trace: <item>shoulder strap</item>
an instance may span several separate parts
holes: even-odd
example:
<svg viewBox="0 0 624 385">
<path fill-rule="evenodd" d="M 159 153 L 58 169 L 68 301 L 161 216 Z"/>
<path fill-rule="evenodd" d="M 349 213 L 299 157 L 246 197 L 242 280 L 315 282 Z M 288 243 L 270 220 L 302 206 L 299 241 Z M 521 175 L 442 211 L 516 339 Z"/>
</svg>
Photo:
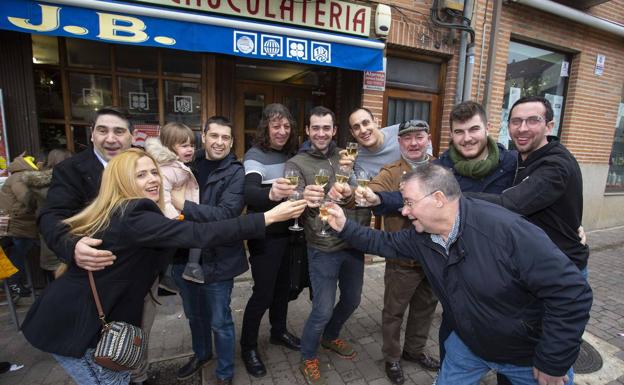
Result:
<svg viewBox="0 0 624 385">
<path fill-rule="evenodd" d="M 92 272 L 88 270 L 88 274 L 89 282 L 92 292 L 96 305 L 98 313 L 99 318 L 103 325 L 106 325 L 105 317 L 101 303 L 99 297 L 95 284 L 94 278 Z"/>
</svg>

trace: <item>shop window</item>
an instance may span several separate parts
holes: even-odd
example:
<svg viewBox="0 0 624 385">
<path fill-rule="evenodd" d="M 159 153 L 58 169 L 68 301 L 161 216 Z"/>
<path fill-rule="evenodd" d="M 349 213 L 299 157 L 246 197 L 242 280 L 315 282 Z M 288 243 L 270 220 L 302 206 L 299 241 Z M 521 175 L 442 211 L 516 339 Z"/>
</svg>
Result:
<svg viewBox="0 0 624 385">
<path fill-rule="evenodd" d="M 111 66 L 111 58 L 110 45 L 82 39 L 66 39 L 67 55 L 67 61 L 69 66 L 98 69 L 109 69 Z"/>
<path fill-rule="evenodd" d="M 46 64 L 59 65 L 58 42 L 57 37 L 42 35 L 32 35 L 32 48 L 33 54 L 32 58 L 34 64 Z"/>
<path fill-rule="evenodd" d="M 75 152 L 79 152 L 89 148 L 91 141 L 91 131 L 89 125 L 72 125 L 71 129 L 73 140 L 73 147 Z"/>
<path fill-rule="evenodd" d="M 435 92 L 439 92 L 439 78 L 440 64 L 406 59 L 394 57 L 387 57 L 386 83 L 388 87 L 396 87 L 410 89 L 416 89 L 424 91 Z"/>
<path fill-rule="evenodd" d="M 620 193 L 624 192 L 624 96 L 619 106 L 616 122 L 616 127 L 612 150 L 609 162 L 609 168 L 605 192 L 616 192 Z"/>
<path fill-rule="evenodd" d="M 35 69 L 34 73 L 35 87 L 35 92 L 38 116 L 39 118 L 62 119 L 64 116 L 61 77 L 60 71 L 56 70 L 40 69 Z"/>
<path fill-rule="evenodd" d="M 158 67 L 158 52 L 155 48 L 148 47 L 124 45 L 115 46 L 115 52 L 116 70 L 122 72 L 145 73 L 153 74 L 157 73 Z"/>
<path fill-rule="evenodd" d="M 41 145 L 42 150 L 46 152 L 56 148 L 63 148 L 67 147 L 67 136 L 65 130 L 65 124 L 43 123 L 39 124 L 40 139 Z"/>
<path fill-rule="evenodd" d="M 554 112 L 554 120 L 555 124 L 552 135 L 560 136 L 563 109 L 566 89 L 569 72 L 570 55 L 552 50 L 547 48 L 539 47 L 520 42 L 510 41 L 505 83 L 503 105 L 501 116 L 501 128 L 498 141 L 507 147 L 511 145 L 507 124 L 510 107 L 519 99 L 526 96 L 543 96 L 551 102 Z"/>
<path fill-rule="evenodd" d="M 165 122 L 181 122 L 193 128 L 199 129 L 201 125 L 201 93 L 199 83 L 165 80 L 164 84 L 165 102 Z"/>
<path fill-rule="evenodd" d="M 201 59 L 199 55 L 189 52 L 174 50 L 162 50 L 162 68 L 164 76 L 179 76 L 199 78 L 201 75 Z"/>
<path fill-rule="evenodd" d="M 119 85 L 119 97 L 121 106 L 127 109 L 136 123 L 158 123 L 158 81 L 155 79 L 148 79 L 125 77 L 119 77 L 118 81 Z"/>
<path fill-rule="evenodd" d="M 92 118 L 93 112 L 104 106 L 112 105 L 112 81 L 110 76 L 105 76 L 94 74 L 70 73 L 69 76 L 70 101 L 71 105 L 71 112 L 73 120 L 81 120 L 88 121 Z"/>
</svg>

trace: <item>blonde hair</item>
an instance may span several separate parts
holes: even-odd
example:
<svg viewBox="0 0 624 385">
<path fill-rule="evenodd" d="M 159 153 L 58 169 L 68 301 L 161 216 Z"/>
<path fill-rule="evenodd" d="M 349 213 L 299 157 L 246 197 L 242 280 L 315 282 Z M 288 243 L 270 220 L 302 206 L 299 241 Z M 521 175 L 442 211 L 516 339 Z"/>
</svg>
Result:
<svg viewBox="0 0 624 385">
<path fill-rule="evenodd" d="M 91 236 L 106 229 L 109 225 L 111 216 L 118 210 L 123 210 L 131 200 L 145 197 L 143 193 L 137 186 L 135 174 L 137 161 L 144 156 L 151 159 L 158 171 L 159 177 L 162 177 L 157 163 L 152 156 L 139 149 L 131 148 L 112 158 L 104 170 L 99 192 L 95 200 L 79 213 L 65 220 L 65 224 L 69 225 L 71 234 L 81 236 Z M 158 205 L 162 211 L 164 204 L 162 187 L 159 191 L 159 198 Z"/>
<path fill-rule="evenodd" d="M 186 125 L 181 123 L 175 122 L 171 122 L 166 124 L 161 128 L 160 133 L 160 138 L 162 145 L 166 147 L 170 150 L 177 155 L 174 146 L 180 144 L 184 144 L 188 140 L 192 146 L 195 141 L 195 136 L 192 130 Z"/>
</svg>

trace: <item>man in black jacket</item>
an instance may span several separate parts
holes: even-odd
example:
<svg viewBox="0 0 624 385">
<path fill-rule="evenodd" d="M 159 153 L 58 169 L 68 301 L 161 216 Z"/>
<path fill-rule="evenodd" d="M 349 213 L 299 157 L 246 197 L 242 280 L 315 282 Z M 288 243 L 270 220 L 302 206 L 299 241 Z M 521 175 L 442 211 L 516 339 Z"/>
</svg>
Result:
<svg viewBox="0 0 624 385">
<path fill-rule="evenodd" d="M 518 100 L 512 107 L 509 120 L 509 132 L 518 152 L 518 163 L 516 176 L 512 187 L 504 191 L 499 195 L 476 193 L 469 193 L 465 195 L 487 200 L 524 216 L 531 222 L 541 228 L 549 237 L 578 268 L 587 278 L 587 265 L 590 249 L 580 241 L 578 230 L 581 225 L 583 210 L 582 174 L 579 166 L 573 155 L 561 144 L 556 136 L 549 136 L 554 126 L 553 111 L 550 102 L 542 97 L 525 97 Z"/>
<path fill-rule="evenodd" d="M 414 228 L 392 233 L 383 233 L 348 221 L 337 205 L 330 208 L 330 224 L 344 240 L 365 251 L 393 258 L 417 259 L 423 266 L 430 282 L 444 309 L 453 331 L 444 343 L 447 353 L 437 381 L 438 385 L 478 383 L 481 376 L 491 369 L 503 374 L 514 384 L 537 383 L 541 385 L 573 385 L 572 365 L 578 356 L 582 334 L 588 319 L 592 301 L 591 289 L 579 271 L 541 229 L 514 213 L 491 203 L 462 197 L 457 181 L 449 171 L 440 166 L 427 164 L 406 175 L 402 192 L 404 203 L 402 214 L 411 220 Z"/>
</svg>

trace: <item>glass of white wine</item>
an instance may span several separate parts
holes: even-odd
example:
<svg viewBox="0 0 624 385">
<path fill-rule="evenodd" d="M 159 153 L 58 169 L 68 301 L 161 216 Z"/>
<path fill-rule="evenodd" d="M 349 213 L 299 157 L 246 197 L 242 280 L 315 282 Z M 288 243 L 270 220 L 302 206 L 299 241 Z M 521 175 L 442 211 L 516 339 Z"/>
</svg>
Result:
<svg viewBox="0 0 624 385">
<path fill-rule="evenodd" d="M 299 200 L 303 198 L 303 196 L 301 192 L 297 190 L 295 190 L 289 197 L 290 202 L 291 201 L 295 201 Z M 289 225 L 289 230 L 294 231 L 302 231 L 303 227 L 300 226 L 298 222 L 298 218 L 294 218 L 294 224 L 290 226 Z"/>
<path fill-rule="evenodd" d="M 367 188 L 370 181 L 370 177 L 368 173 L 364 170 L 358 170 L 356 173 L 356 181 L 359 189 L 365 190 Z M 358 201 L 356 206 L 361 207 L 367 207 L 367 203 L 365 198 L 363 198 Z"/>
<path fill-rule="evenodd" d="M 340 166 L 338 170 L 335 173 L 336 184 L 348 184 L 352 171 L 350 167 L 348 166 Z M 340 203 L 344 203 L 344 199 L 334 199 L 335 202 Z"/>
<path fill-rule="evenodd" d="M 289 182 L 290 185 L 297 186 L 299 182 L 299 176 L 297 171 L 293 169 L 287 169 L 285 173 L 285 177 Z"/>
<path fill-rule="evenodd" d="M 355 160 L 357 158 L 358 152 L 358 143 L 356 142 L 348 142 L 346 147 L 347 155 Z"/>
<path fill-rule="evenodd" d="M 324 188 L 328 184 L 329 180 L 329 171 L 326 169 L 319 169 L 315 175 L 315 184 Z"/>
<path fill-rule="evenodd" d="M 329 200 L 323 199 L 319 208 L 319 217 L 321 221 L 321 230 L 315 234 L 318 236 L 321 237 L 329 237 L 330 233 L 326 230 L 326 226 L 329 215 L 328 212 L 328 206 Z"/>
</svg>

